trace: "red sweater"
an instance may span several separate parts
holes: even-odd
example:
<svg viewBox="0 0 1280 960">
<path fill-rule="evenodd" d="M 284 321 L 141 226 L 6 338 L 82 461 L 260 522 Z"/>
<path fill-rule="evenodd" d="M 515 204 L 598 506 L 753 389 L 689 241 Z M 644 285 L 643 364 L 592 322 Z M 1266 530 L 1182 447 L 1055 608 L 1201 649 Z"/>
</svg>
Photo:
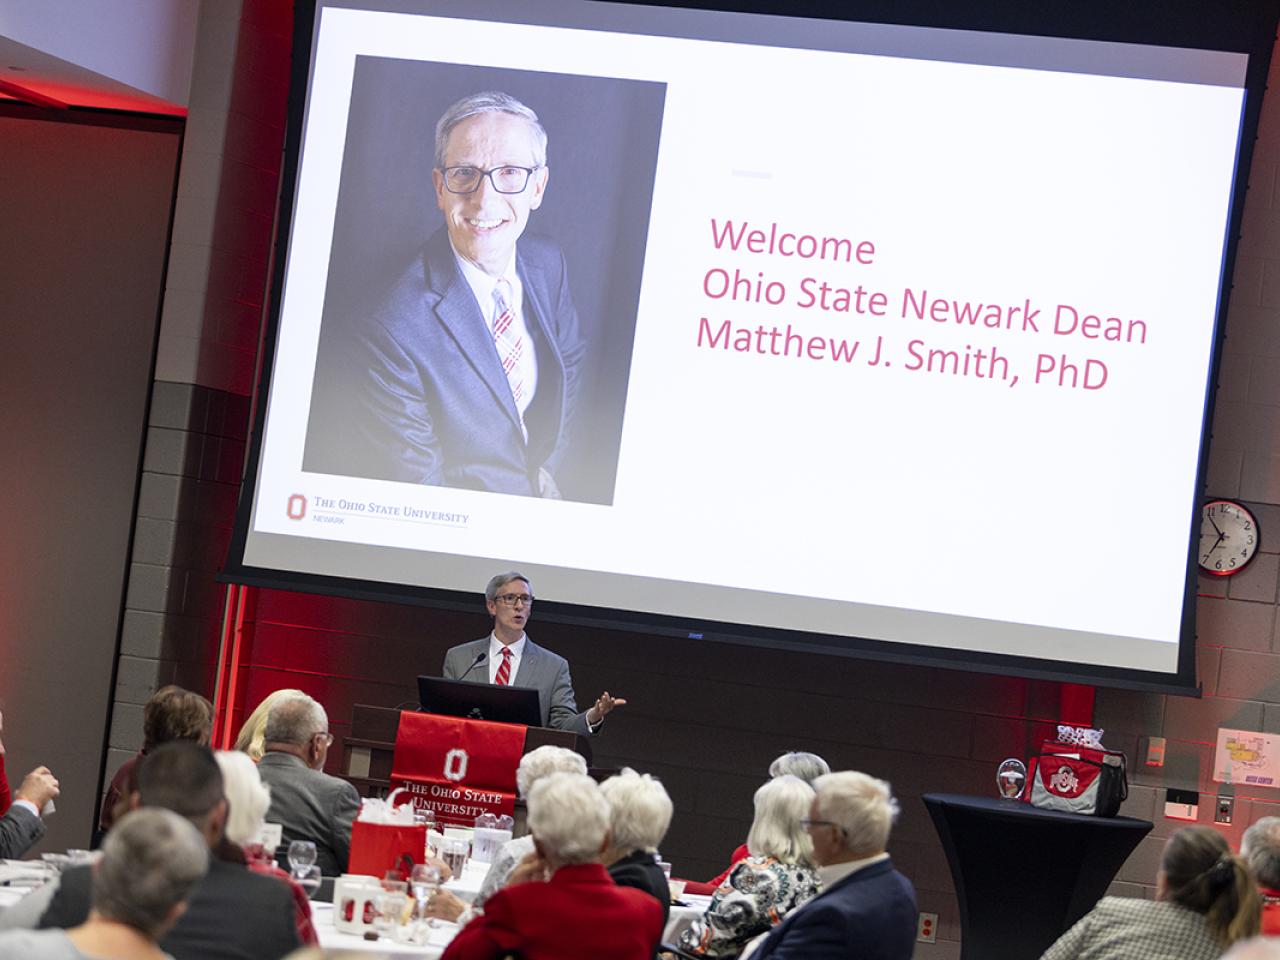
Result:
<svg viewBox="0 0 1280 960">
<path fill-rule="evenodd" d="M 597 863 L 560 867 L 548 882 L 530 881 L 505 887 L 486 901 L 484 914 L 466 925 L 445 950 L 442 960 L 497 960 L 513 952 L 526 960 L 651 960 L 663 932 L 662 908 L 653 897 L 639 889 L 617 886 L 602 865 Z"/>
<path fill-rule="evenodd" d="M 1280 935 L 1280 891 L 1270 889 L 1260 886 L 1259 888 L 1264 900 L 1261 918 L 1261 933 L 1267 937 Z"/>
<path fill-rule="evenodd" d="M 742 844 L 733 853 L 730 865 L 720 875 L 708 882 L 689 881 L 686 885 L 685 892 L 696 895 L 712 895 L 727 880 L 734 867 L 741 861 L 747 858 L 750 854 L 747 844 Z"/>
<path fill-rule="evenodd" d="M 0 753 L 0 817 L 6 812 L 11 804 L 11 794 L 5 773 L 5 757 L 3 753 Z"/>
</svg>

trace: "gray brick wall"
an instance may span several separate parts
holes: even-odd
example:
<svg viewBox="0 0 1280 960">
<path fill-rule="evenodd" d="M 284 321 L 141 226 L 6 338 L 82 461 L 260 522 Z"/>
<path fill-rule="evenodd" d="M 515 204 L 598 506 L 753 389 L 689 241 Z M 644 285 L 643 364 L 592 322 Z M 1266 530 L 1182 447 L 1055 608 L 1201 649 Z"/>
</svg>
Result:
<svg viewBox="0 0 1280 960">
<path fill-rule="evenodd" d="M 1124 866 L 1113 891 L 1151 896 L 1161 842 L 1184 822 L 1163 817 L 1166 788 L 1192 789 L 1200 792 L 1199 822 L 1212 825 L 1214 800 L 1219 791 L 1236 797 L 1233 825 L 1218 827 L 1234 845 L 1249 822 L 1280 810 L 1280 790 L 1247 786 L 1225 788 L 1212 782 L 1214 747 L 1220 727 L 1280 732 L 1280 639 L 1277 635 L 1276 601 L 1280 575 L 1280 426 L 1280 231 L 1277 227 L 1275 183 L 1280 144 L 1280 100 L 1268 92 L 1250 177 L 1226 331 L 1205 495 L 1241 499 L 1256 513 L 1261 531 L 1261 552 L 1246 571 L 1229 579 L 1200 578 L 1197 610 L 1199 678 L 1205 695 L 1200 699 L 1099 690 L 1095 722 L 1108 730 L 1106 741 L 1130 751 L 1133 791 L 1122 812 L 1154 820 L 1154 833 Z M 1166 762 L 1161 769 L 1144 764 L 1147 737 L 1167 737 Z M 1273 59 L 1271 86 L 1279 68 Z"/>
</svg>

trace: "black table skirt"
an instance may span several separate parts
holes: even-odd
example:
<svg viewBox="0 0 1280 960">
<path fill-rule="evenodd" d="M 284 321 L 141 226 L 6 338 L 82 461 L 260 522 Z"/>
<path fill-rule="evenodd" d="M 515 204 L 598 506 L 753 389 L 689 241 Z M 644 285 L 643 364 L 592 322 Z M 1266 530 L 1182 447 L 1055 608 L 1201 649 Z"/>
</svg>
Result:
<svg viewBox="0 0 1280 960">
<path fill-rule="evenodd" d="M 1034 960 L 1101 899 L 1117 871 L 1153 826 L 1151 822 L 1125 817 L 1103 818 L 1041 810 L 1021 801 L 932 793 L 923 797 L 945 850 L 958 896 L 962 934 L 961 960 Z"/>
</svg>

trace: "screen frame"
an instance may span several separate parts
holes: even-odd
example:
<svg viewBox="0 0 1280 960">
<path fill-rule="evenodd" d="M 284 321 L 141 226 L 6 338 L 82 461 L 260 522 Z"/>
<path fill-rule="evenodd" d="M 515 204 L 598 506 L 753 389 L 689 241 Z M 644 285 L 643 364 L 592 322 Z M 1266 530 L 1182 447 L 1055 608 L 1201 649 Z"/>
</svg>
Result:
<svg viewBox="0 0 1280 960">
<path fill-rule="evenodd" d="M 837 12 L 814 0 L 786 3 L 781 0 L 705 0 L 697 5 L 669 0 L 616 0 L 591 6 L 673 8 L 1018 34 L 1225 51 L 1247 54 L 1243 116 L 1239 136 L 1202 423 L 1195 489 L 1202 492 L 1186 520 L 1186 570 L 1177 665 L 1173 673 L 1155 672 L 787 630 L 557 602 L 539 602 L 538 621 L 739 645 L 1166 693 L 1197 695 L 1195 634 L 1198 569 L 1196 550 L 1226 318 L 1247 180 L 1280 9 L 1280 0 L 1228 12 L 1205 0 L 1174 11 L 1150 2 L 1122 9 L 1093 0 L 1064 9 L 1008 9 L 993 0 L 963 6 L 920 0 L 863 2 Z M 266 415 L 265 390 L 271 382 L 298 174 L 315 30 L 324 0 L 297 0 L 294 14 L 293 49 L 284 154 L 269 293 L 246 461 L 226 564 L 218 578 L 220 582 L 376 601 L 404 603 L 446 610 L 477 610 L 475 593 L 269 569 L 246 565 L 243 560 L 251 521 Z M 405 12 L 406 2 L 357 0 L 326 5 Z M 472 4 L 445 0 L 446 12 L 484 20 Z M 510 562 L 494 558 L 495 569 Z"/>
</svg>

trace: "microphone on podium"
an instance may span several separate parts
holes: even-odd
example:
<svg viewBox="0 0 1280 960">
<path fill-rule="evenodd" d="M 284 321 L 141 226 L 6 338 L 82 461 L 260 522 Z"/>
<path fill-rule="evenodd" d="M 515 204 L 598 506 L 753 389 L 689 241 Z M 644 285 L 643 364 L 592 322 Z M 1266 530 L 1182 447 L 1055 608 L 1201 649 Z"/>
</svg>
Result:
<svg viewBox="0 0 1280 960">
<path fill-rule="evenodd" d="M 475 659 L 472 663 L 458 678 L 458 680 L 462 680 L 477 666 L 487 659 L 487 651 L 482 651 Z"/>
</svg>

